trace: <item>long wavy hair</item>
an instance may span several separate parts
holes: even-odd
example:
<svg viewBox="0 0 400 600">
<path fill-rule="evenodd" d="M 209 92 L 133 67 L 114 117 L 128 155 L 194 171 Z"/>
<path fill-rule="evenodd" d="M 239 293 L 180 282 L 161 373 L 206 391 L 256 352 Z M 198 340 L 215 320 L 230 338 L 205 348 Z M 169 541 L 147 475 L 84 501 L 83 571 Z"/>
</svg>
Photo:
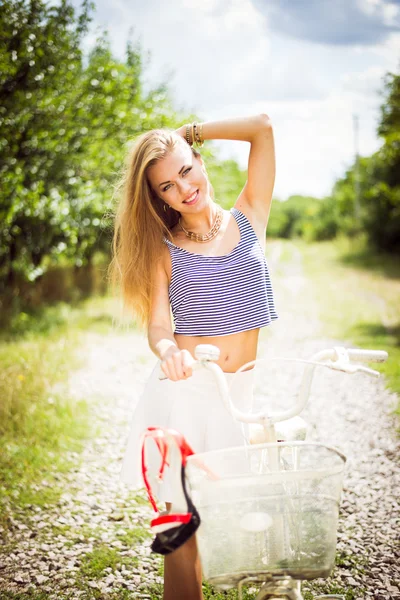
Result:
<svg viewBox="0 0 400 600">
<path fill-rule="evenodd" d="M 122 296 L 123 312 L 127 312 L 134 317 L 138 325 L 144 328 L 148 327 L 154 287 L 154 277 L 157 264 L 163 254 L 163 238 L 173 241 L 171 230 L 178 222 L 180 213 L 171 207 L 165 212 L 163 202 L 153 190 L 147 176 L 148 169 L 173 151 L 177 144 L 186 142 L 176 132 L 166 129 L 154 129 L 138 136 L 127 154 L 122 172 L 115 188 L 115 195 L 117 202 L 114 218 L 114 229 L 112 241 L 112 256 L 108 272 L 113 291 Z M 192 152 L 197 159 L 202 155 L 192 147 Z M 211 197 L 215 194 L 210 183 Z"/>
</svg>

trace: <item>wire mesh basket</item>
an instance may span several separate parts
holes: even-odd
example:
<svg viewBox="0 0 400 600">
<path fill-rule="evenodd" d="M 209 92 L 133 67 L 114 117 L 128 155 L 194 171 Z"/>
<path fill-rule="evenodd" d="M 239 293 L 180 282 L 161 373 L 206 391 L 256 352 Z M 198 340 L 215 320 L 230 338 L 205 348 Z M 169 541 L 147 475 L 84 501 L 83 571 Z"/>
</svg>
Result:
<svg viewBox="0 0 400 600">
<path fill-rule="evenodd" d="M 225 589 L 236 586 L 241 579 L 266 573 L 274 575 L 289 575 L 298 579 L 311 579 L 328 576 L 334 565 L 339 507 L 345 458 L 338 450 L 320 444 L 304 442 L 289 442 L 232 448 L 189 456 L 186 471 L 194 503 L 200 513 L 201 523 L 197 538 L 204 577 L 212 583 Z"/>
</svg>

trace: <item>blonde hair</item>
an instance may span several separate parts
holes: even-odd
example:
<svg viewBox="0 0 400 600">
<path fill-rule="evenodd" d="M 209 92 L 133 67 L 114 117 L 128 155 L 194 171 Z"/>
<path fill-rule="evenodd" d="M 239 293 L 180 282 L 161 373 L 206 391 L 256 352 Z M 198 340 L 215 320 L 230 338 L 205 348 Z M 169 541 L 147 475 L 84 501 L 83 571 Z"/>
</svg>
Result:
<svg viewBox="0 0 400 600">
<path fill-rule="evenodd" d="M 119 199 L 114 219 L 114 230 L 112 242 L 112 257 L 108 271 L 113 290 L 121 293 L 124 311 L 128 310 L 135 317 L 138 324 L 144 328 L 148 328 L 154 285 L 154 279 L 157 263 L 161 258 L 164 247 L 163 238 L 173 241 L 171 230 L 177 223 L 181 214 L 170 207 L 164 212 L 164 203 L 153 190 L 147 176 L 148 169 L 166 156 L 180 143 L 187 143 L 176 132 L 165 129 L 154 129 L 138 136 L 126 157 L 124 168 L 116 187 L 116 194 Z M 192 147 L 192 151 L 195 157 L 200 158 L 200 153 Z"/>
</svg>

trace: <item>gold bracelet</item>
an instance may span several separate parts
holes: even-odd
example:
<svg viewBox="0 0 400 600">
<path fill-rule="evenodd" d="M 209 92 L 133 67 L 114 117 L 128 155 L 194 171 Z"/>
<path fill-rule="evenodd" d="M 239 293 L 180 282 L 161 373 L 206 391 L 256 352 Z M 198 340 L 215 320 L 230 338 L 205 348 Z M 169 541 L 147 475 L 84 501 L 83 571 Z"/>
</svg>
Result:
<svg viewBox="0 0 400 600">
<path fill-rule="evenodd" d="M 195 140 L 197 146 L 200 147 L 201 147 L 204 145 L 204 141 L 201 136 L 201 125 L 196 122 L 193 123 L 194 137 L 194 142 Z"/>
<path fill-rule="evenodd" d="M 196 133 L 197 140 L 197 144 L 199 147 L 203 147 L 204 145 L 204 140 L 202 136 L 202 123 L 198 123 L 200 124 L 197 124 Z"/>
<path fill-rule="evenodd" d="M 194 122 L 192 122 L 191 127 L 192 140 L 192 144 L 193 146 L 196 140 L 195 139 L 195 129 L 196 123 Z"/>
<path fill-rule="evenodd" d="M 192 144 L 190 141 L 190 124 L 186 124 L 186 140 L 189 146 L 192 146 Z"/>
<path fill-rule="evenodd" d="M 193 122 L 194 141 L 196 144 L 197 145 L 198 145 L 198 141 L 197 126 L 197 122 Z"/>
</svg>

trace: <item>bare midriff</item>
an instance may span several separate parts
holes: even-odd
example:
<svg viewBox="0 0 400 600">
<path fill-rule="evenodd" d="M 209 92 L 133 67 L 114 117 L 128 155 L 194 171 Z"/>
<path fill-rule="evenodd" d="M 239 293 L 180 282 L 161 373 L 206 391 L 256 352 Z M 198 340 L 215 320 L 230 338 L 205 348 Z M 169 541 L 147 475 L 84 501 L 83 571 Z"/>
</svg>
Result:
<svg viewBox="0 0 400 600">
<path fill-rule="evenodd" d="M 220 351 L 220 358 L 216 362 L 224 372 L 234 372 L 246 363 L 256 359 L 259 333 L 259 328 L 224 336 L 218 336 L 214 337 L 208 336 L 188 336 L 180 334 L 174 334 L 175 341 L 181 350 L 186 349 L 194 356 L 194 351 L 197 345 L 202 344 L 211 344 L 218 347 Z"/>
</svg>

